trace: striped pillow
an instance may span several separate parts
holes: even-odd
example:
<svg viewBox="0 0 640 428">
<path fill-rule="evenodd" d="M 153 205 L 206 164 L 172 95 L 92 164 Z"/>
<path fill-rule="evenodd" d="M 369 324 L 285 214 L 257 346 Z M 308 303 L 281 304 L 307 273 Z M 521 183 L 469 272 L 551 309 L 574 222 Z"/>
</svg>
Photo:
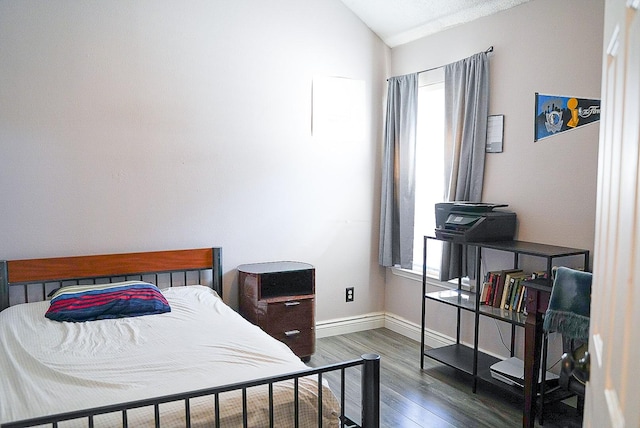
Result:
<svg viewBox="0 0 640 428">
<path fill-rule="evenodd" d="M 172 311 L 169 304 L 158 288 L 153 284 L 137 281 L 125 281 L 127 282 L 93 285 L 66 286 L 56 290 L 52 297 L 49 308 L 45 315 L 49 319 L 58 321 L 81 322 L 95 320 L 138 316 L 163 313 Z"/>
</svg>

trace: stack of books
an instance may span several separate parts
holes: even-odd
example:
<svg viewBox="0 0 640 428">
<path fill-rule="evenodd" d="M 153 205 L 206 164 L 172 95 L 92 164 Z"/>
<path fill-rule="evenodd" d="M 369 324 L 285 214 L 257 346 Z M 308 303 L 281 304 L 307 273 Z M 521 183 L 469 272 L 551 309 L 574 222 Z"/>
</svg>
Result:
<svg viewBox="0 0 640 428">
<path fill-rule="evenodd" d="M 511 270 L 494 271 L 488 272 L 482 284 L 480 299 L 481 304 L 496 308 L 508 310 L 521 313 L 526 313 L 526 292 L 527 288 L 523 286 L 525 281 L 546 276 L 545 272 L 535 272 L 531 274 L 526 274 L 520 269 L 509 269 Z"/>
</svg>

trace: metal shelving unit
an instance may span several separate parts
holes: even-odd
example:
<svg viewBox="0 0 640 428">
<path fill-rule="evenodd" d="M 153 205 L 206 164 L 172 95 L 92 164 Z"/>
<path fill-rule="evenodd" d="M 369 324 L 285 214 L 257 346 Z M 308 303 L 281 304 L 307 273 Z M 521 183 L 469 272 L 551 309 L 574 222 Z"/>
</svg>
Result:
<svg viewBox="0 0 640 428">
<path fill-rule="evenodd" d="M 424 369 L 424 358 L 427 357 L 472 376 L 473 382 L 473 390 L 475 394 L 478 380 L 485 381 L 511 391 L 522 394 L 522 388 L 505 383 L 493 378 L 490 373 L 490 366 L 501 360 L 478 350 L 479 322 L 480 316 L 490 317 L 510 324 L 512 332 L 511 337 L 511 356 L 514 355 L 515 332 L 517 327 L 524 327 L 527 319 L 526 314 L 480 304 L 479 293 L 462 290 L 461 278 L 458 278 L 458 289 L 427 292 L 426 267 L 428 240 L 446 241 L 437 237 L 425 236 L 423 250 L 422 306 L 421 349 L 421 369 Z M 519 268 L 520 255 L 544 258 L 546 262 L 547 279 L 536 280 L 536 285 L 551 288 L 552 267 L 556 259 L 573 256 L 584 256 L 583 268 L 588 271 L 589 263 L 589 251 L 587 250 L 520 241 L 498 241 L 496 242 L 484 242 L 462 243 L 458 254 L 467 247 L 475 248 L 476 278 L 482 280 L 481 273 L 482 249 L 489 249 L 513 253 L 513 268 Z M 425 350 L 424 336 L 426 325 L 426 300 L 430 300 L 457 308 L 457 324 L 456 343 L 447 346 Z M 460 321 L 462 310 L 474 314 L 474 340 L 472 348 L 460 342 Z M 542 359 L 546 362 L 546 348 Z M 540 393 L 544 393 L 543 387 Z"/>
</svg>

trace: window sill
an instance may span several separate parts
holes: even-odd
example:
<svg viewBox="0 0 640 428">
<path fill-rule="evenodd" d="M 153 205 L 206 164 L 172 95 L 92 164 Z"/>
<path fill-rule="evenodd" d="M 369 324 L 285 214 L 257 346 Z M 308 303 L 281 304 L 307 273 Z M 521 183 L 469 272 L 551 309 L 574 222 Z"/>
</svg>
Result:
<svg viewBox="0 0 640 428">
<path fill-rule="evenodd" d="M 416 270 L 404 269 L 399 267 L 395 267 L 395 266 L 390 268 L 393 274 L 397 276 L 403 277 L 412 280 L 422 282 L 422 272 L 414 271 Z"/>
<path fill-rule="evenodd" d="M 391 270 L 394 275 L 409 279 L 418 283 L 422 285 L 422 272 L 417 271 L 408 269 L 404 269 L 399 267 L 391 267 Z M 444 282 L 432 277 L 427 276 L 426 280 L 427 284 L 433 286 L 438 287 L 444 289 L 457 289 L 457 282 L 454 283 L 450 282 Z"/>
</svg>

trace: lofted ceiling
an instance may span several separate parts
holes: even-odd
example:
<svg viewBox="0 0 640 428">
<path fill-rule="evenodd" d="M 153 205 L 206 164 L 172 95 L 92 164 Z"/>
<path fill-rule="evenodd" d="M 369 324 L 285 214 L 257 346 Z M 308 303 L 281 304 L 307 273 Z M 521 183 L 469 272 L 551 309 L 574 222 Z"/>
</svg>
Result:
<svg viewBox="0 0 640 428">
<path fill-rule="evenodd" d="M 472 21 L 524 3 L 531 0 L 340 0 L 352 11 L 375 33 L 390 47 L 398 46 L 457 25 Z"/>
</svg>

